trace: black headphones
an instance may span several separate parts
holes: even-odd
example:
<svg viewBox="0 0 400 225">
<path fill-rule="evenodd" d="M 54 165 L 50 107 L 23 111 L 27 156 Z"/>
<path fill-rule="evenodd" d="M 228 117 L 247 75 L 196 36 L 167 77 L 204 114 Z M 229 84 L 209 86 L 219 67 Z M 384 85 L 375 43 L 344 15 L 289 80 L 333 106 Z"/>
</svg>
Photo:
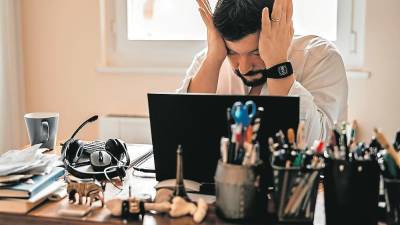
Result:
<svg viewBox="0 0 400 225">
<path fill-rule="evenodd" d="M 88 123 L 96 121 L 99 117 L 97 115 L 90 118 L 80 125 L 80 126 L 73 134 L 70 139 L 65 142 L 62 146 L 62 160 L 67 171 L 74 176 L 80 178 L 93 178 L 99 180 L 104 180 L 119 177 L 121 180 L 126 174 L 126 170 L 130 165 L 130 159 L 126 145 L 121 139 L 110 139 L 105 142 L 97 141 L 95 146 L 89 144 L 83 141 L 74 138 L 80 129 Z"/>
</svg>

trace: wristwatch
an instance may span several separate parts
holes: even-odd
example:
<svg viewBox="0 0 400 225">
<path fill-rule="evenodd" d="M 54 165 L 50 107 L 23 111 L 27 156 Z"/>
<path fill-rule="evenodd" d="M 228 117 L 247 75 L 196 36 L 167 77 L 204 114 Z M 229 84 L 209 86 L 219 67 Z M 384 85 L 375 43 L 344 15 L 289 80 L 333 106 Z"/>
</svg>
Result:
<svg viewBox="0 0 400 225">
<path fill-rule="evenodd" d="M 266 68 L 264 71 L 265 74 L 262 74 L 268 78 L 275 79 L 280 79 L 285 78 L 293 74 L 293 70 L 292 66 L 290 62 L 283 62 L 285 63 L 281 63 L 269 68 Z"/>
</svg>

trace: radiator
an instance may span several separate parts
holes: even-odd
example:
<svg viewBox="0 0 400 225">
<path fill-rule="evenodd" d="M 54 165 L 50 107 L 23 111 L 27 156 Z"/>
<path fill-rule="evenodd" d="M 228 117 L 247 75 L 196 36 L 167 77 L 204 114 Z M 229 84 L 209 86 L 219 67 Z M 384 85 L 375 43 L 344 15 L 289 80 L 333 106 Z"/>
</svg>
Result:
<svg viewBox="0 0 400 225">
<path fill-rule="evenodd" d="M 138 116 L 114 115 L 108 115 L 106 116 L 100 117 L 99 124 L 99 140 L 106 140 L 112 138 L 119 138 L 127 143 L 142 144 L 152 144 L 151 138 L 150 121 L 148 117 Z"/>
</svg>

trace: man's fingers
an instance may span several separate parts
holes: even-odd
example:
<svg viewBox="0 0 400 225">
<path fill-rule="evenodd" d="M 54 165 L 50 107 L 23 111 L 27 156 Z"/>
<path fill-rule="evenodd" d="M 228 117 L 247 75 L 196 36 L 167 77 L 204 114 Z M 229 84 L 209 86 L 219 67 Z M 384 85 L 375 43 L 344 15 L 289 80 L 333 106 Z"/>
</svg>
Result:
<svg viewBox="0 0 400 225">
<path fill-rule="evenodd" d="M 290 25 L 290 35 L 292 39 L 294 35 L 294 29 L 293 22 L 291 19 L 290 22 L 291 20 Z"/>
<path fill-rule="evenodd" d="M 293 11 L 293 0 L 287 0 L 288 2 L 287 1 L 286 14 L 286 21 L 288 22 L 292 21 Z"/>
<path fill-rule="evenodd" d="M 204 0 L 208 9 L 210 13 L 211 16 L 212 14 L 212 10 L 210 4 L 208 0 Z"/>
<path fill-rule="evenodd" d="M 267 34 L 270 32 L 271 25 L 271 22 L 269 16 L 269 9 L 266 7 L 265 7 L 262 12 L 262 32 L 266 32 L 264 33 Z"/>
<path fill-rule="evenodd" d="M 208 5 L 207 6 L 208 2 L 205 0 L 197 0 L 197 2 L 200 8 L 201 8 L 210 16 L 212 15 L 211 11 Z"/>
<path fill-rule="evenodd" d="M 274 4 L 272 13 L 271 17 L 272 21 L 277 20 L 281 20 L 282 18 L 281 19 L 282 13 L 282 2 L 286 0 L 276 0 Z"/>
<path fill-rule="evenodd" d="M 208 30 L 209 28 L 210 20 L 203 8 L 198 8 L 199 11 L 203 21 L 205 24 Z"/>
</svg>

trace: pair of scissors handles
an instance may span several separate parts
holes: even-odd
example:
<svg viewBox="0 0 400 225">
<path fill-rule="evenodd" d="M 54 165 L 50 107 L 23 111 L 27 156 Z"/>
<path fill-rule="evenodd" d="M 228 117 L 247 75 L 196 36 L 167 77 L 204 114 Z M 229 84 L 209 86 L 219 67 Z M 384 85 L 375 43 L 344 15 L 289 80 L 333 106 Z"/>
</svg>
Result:
<svg viewBox="0 0 400 225">
<path fill-rule="evenodd" d="M 256 114 L 256 105 L 254 101 L 250 100 L 248 100 L 244 105 L 240 102 L 235 102 L 233 106 L 232 105 L 231 115 L 235 122 L 236 123 L 245 126 L 245 127 L 249 125 Z"/>
</svg>

